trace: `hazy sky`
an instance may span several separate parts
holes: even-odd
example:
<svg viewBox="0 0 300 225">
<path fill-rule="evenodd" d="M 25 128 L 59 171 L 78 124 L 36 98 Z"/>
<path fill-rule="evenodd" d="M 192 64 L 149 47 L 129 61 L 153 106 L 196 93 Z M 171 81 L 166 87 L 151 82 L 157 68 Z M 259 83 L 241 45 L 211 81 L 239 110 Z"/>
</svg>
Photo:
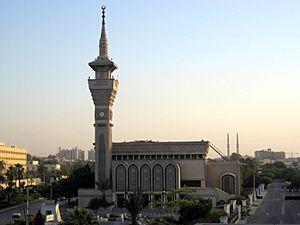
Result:
<svg viewBox="0 0 300 225">
<path fill-rule="evenodd" d="M 32 1 L 0 1 L 0 141 L 26 148 L 31 154 L 44 155 L 57 152 L 58 146 L 69 148 L 76 146 L 86 150 L 91 148 L 94 140 L 93 119 L 93 104 L 87 82 L 88 76 L 94 77 L 94 73 L 87 64 L 98 55 L 98 42 L 100 35 L 100 6 L 105 3 L 107 7 L 106 18 L 110 55 L 120 67 L 113 73 L 120 81 L 119 91 L 114 106 L 113 141 L 145 139 L 160 140 L 209 140 L 226 153 L 226 132 L 231 134 L 231 151 L 235 150 L 235 136 L 237 131 L 240 136 L 240 153 L 253 155 L 253 151 L 268 148 L 290 152 L 300 152 L 300 0 L 269 0 L 233 1 L 229 0 L 161 1 L 102 1 L 62 0 Z"/>
</svg>

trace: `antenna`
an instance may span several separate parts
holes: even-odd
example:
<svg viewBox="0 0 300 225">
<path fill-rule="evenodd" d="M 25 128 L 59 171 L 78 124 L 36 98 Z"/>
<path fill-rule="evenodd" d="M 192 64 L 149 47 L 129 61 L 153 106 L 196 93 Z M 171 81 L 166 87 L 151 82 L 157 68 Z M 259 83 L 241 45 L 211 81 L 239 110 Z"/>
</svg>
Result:
<svg viewBox="0 0 300 225">
<path fill-rule="evenodd" d="M 229 158 L 230 154 L 230 148 L 229 137 L 229 133 L 227 133 L 227 155 Z"/>
</svg>

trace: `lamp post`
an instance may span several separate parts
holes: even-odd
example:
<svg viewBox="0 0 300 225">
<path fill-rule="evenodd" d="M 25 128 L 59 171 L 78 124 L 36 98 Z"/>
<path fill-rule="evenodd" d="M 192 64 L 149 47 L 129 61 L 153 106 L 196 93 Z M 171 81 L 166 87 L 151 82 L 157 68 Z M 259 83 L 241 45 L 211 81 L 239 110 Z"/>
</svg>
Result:
<svg viewBox="0 0 300 225">
<path fill-rule="evenodd" d="M 28 167 L 27 165 L 26 176 L 27 189 L 26 198 L 26 225 L 30 224 L 29 223 L 28 217 L 29 213 L 29 178 L 28 180 L 29 175 L 28 171 Z"/>
</svg>

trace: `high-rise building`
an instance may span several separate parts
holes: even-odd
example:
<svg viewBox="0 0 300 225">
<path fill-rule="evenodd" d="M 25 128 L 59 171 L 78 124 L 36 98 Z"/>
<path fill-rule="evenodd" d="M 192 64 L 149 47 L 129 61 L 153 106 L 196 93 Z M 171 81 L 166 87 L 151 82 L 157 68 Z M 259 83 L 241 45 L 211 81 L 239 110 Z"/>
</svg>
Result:
<svg viewBox="0 0 300 225">
<path fill-rule="evenodd" d="M 76 147 L 71 149 L 62 149 L 60 146 L 57 154 L 57 156 L 58 156 L 67 160 L 84 160 L 85 158 L 85 152 L 82 150 Z"/>
<path fill-rule="evenodd" d="M 88 151 L 88 160 L 91 161 L 95 161 L 95 151 L 96 150 L 92 149 Z"/>
</svg>

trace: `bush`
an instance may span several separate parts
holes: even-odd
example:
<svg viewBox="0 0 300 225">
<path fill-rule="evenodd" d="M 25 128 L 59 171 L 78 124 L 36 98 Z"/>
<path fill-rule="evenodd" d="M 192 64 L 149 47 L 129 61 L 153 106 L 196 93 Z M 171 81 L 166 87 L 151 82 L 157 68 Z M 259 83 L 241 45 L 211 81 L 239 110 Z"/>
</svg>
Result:
<svg viewBox="0 0 300 225">
<path fill-rule="evenodd" d="M 199 198 L 201 199 L 185 199 L 181 201 L 179 205 L 180 207 L 179 212 L 180 216 L 180 220 L 183 224 L 186 221 L 191 221 L 199 218 L 203 218 L 207 216 L 210 211 L 212 207 L 212 202 L 209 198 L 208 200 L 203 199 Z"/>
<path fill-rule="evenodd" d="M 103 199 L 97 198 L 92 198 L 88 204 L 87 208 L 96 210 L 100 207 L 102 207 L 106 209 L 106 208 L 111 206 L 114 205 L 114 202 L 109 202 Z"/>
</svg>

